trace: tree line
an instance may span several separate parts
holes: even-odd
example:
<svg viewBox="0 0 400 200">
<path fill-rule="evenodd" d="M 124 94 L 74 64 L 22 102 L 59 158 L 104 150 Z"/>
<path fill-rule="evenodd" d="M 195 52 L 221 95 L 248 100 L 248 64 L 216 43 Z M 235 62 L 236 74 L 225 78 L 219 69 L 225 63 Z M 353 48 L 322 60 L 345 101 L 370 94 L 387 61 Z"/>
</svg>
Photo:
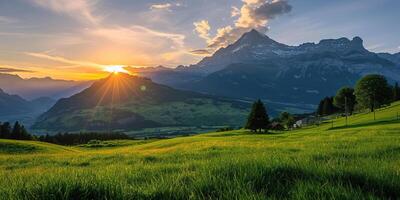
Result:
<svg viewBox="0 0 400 200">
<path fill-rule="evenodd" d="M 320 101 L 315 115 L 324 116 L 340 112 L 344 112 L 351 115 L 356 110 L 368 109 L 372 112 L 376 109 L 389 104 L 395 101 L 400 101 L 400 89 L 398 83 L 393 86 L 390 85 L 385 77 L 381 75 L 372 74 L 364 77 L 357 81 L 355 88 L 349 87 L 343 87 L 338 90 L 335 96 L 330 97 L 326 97 Z M 290 129 L 296 121 L 296 117 L 287 112 L 280 113 L 280 116 L 270 121 L 270 119 L 265 106 L 260 99 L 253 103 L 245 128 L 254 132 L 266 132 L 271 129 L 278 130 Z"/>
<path fill-rule="evenodd" d="M 11 124 L 12 123 L 7 122 L 1 123 L 0 121 L 0 139 L 5 139 L 24 140 L 29 140 L 33 139 L 33 136 L 28 133 L 28 132 L 23 125 L 21 125 L 17 120 L 12 127 Z"/>
<path fill-rule="evenodd" d="M 72 145 L 85 144 L 92 140 L 99 140 L 103 141 L 107 140 L 130 139 L 134 139 L 123 133 L 119 132 L 101 133 L 96 132 L 84 133 L 60 133 L 53 135 L 48 135 L 48 134 L 40 136 L 31 135 L 26 129 L 26 128 L 17 121 L 12 127 L 10 122 L 0 123 L 0 139 L 26 140 L 32 140 L 45 142 L 62 145 Z"/>
<path fill-rule="evenodd" d="M 398 83 L 393 86 L 390 85 L 385 77 L 381 75 L 371 74 L 373 75 L 368 75 L 360 79 L 356 84 L 354 88 L 350 87 L 343 87 L 338 90 L 335 96 L 331 97 L 326 97 L 319 102 L 318 108 L 315 115 L 321 116 L 325 116 L 341 112 L 341 113 L 345 113 L 348 115 L 352 115 L 354 111 L 359 110 L 368 109 L 372 112 L 376 109 L 389 104 L 395 101 L 400 101 L 400 89 Z"/>
<path fill-rule="evenodd" d="M 72 145 L 87 144 L 89 141 L 94 140 L 104 141 L 109 140 L 131 139 L 129 136 L 123 133 L 119 132 L 101 133 L 95 132 L 91 132 L 89 133 L 59 133 L 55 135 L 48 135 L 39 136 L 38 139 L 40 141 L 45 142 L 62 145 Z"/>
</svg>

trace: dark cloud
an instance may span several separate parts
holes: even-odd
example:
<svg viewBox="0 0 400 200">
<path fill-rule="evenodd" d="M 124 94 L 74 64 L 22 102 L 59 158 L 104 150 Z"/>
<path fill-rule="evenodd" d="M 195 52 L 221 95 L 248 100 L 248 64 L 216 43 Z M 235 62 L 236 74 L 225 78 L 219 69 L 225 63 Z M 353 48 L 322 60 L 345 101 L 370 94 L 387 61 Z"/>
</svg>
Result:
<svg viewBox="0 0 400 200">
<path fill-rule="evenodd" d="M 292 6 L 285 0 L 281 0 L 279 1 L 278 1 L 270 3 L 266 3 L 262 4 L 254 10 L 254 15 L 258 18 L 262 18 L 266 20 L 273 19 L 278 16 L 284 14 L 288 13 L 292 10 Z"/>
<path fill-rule="evenodd" d="M 274 19 L 280 15 L 282 15 L 291 12 L 292 7 L 287 0 L 276 0 L 272 1 L 266 0 L 260 0 L 256 1 L 250 0 L 243 0 L 244 3 L 241 9 L 236 8 L 235 10 L 240 10 L 240 13 L 231 16 L 240 16 L 235 22 L 234 26 L 228 26 L 218 29 L 216 36 L 212 38 L 208 44 L 208 48 L 213 48 L 215 49 L 221 47 L 226 46 L 234 42 L 238 39 L 245 33 L 253 29 L 255 29 L 261 32 L 265 32 L 268 30 L 268 26 L 269 20 Z"/>
</svg>

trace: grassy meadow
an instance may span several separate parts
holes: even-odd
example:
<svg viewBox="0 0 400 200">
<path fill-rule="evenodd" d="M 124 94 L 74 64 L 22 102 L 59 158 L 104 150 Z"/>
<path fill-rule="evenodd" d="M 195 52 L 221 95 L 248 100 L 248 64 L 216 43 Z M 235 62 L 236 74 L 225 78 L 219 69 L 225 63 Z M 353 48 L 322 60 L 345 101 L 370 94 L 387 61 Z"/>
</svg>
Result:
<svg viewBox="0 0 400 200">
<path fill-rule="evenodd" d="M 371 113 L 355 115 L 349 118 L 349 126 L 345 126 L 344 118 L 334 119 L 332 129 L 332 121 L 327 121 L 321 125 L 285 132 L 275 132 L 268 134 L 254 134 L 244 130 L 207 134 L 163 140 L 108 141 L 97 144 L 67 147 L 38 142 L 22 141 L 0 140 L 0 198 L 5 199 L 328 199 L 400 199 L 400 122 L 395 117 L 400 110 L 400 103 L 396 103 L 391 106 L 377 111 L 375 122 Z"/>
</svg>

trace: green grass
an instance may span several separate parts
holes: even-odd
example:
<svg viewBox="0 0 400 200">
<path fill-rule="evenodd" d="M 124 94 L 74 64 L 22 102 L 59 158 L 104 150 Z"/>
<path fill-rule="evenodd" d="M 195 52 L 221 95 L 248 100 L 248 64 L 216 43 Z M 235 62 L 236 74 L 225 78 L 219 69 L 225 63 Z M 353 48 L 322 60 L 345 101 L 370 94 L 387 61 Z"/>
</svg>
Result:
<svg viewBox="0 0 400 200">
<path fill-rule="evenodd" d="M 373 120 L 373 114 L 360 114 L 349 118 L 349 124 L 346 128 L 343 118 L 335 119 L 333 129 L 331 121 L 316 127 L 310 127 L 288 132 L 276 132 L 272 134 L 252 134 L 244 130 L 208 134 L 164 140 L 138 141 L 123 141 L 105 142 L 114 145 L 96 148 L 86 146 L 70 147 L 63 147 L 36 142 L 18 142 L 0 139 L 0 198 L 5 199 L 396 199 L 400 198 L 400 121 L 396 121 L 396 113 L 400 111 L 400 102 L 377 112 L 377 121 Z M 3 144 L 15 144 L 19 150 L 7 150 Z M 35 150 L 23 148 L 33 146 Z"/>
</svg>

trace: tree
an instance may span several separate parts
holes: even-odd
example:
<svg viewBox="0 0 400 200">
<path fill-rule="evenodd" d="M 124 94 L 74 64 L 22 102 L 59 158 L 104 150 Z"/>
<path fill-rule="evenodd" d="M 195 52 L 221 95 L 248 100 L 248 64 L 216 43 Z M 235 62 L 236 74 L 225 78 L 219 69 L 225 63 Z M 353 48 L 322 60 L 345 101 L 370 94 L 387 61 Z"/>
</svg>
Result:
<svg viewBox="0 0 400 200">
<path fill-rule="evenodd" d="M 11 126 L 9 122 L 4 122 L 1 126 L 0 128 L 1 138 L 8 139 L 10 138 L 11 132 Z"/>
<path fill-rule="evenodd" d="M 23 125 L 20 127 L 20 137 L 21 135 L 20 139 L 23 140 L 29 140 L 33 139 L 32 134 L 31 136 Z"/>
<path fill-rule="evenodd" d="M 317 111 L 317 116 L 322 116 L 323 114 L 324 99 L 320 101 Z"/>
<path fill-rule="evenodd" d="M 398 83 L 396 82 L 393 88 L 393 101 L 399 101 L 400 99 L 400 89 Z"/>
<path fill-rule="evenodd" d="M 324 99 L 320 101 L 317 112 L 318 117 L 319 116 L 330 115 L 336 112 L 337 112 L 337 108 L 333 105 L 333 97 L 325 97 Z"/>
<path fill-rule="evenodd" d="M 385 77 L 381 75 L 372 74 L 374 75 L 368 75 L 359 80 L 356 85 L 355 90 L 356 101 L 364 108 L 369 108 L 371 112 L 383 105 L 389 103 L 392 99 L 392 92 Z"/>
<path fill-rule="evenodd" d="M 288 129 L 293 126 L 294 122 L 295 124 L 295 120 L 294 118 L 290 113 L 286 112 L 282 112 L 280 115 L 280 120 L 286 127 Z"/>
<path fill-rule="evenodd" d="M 333 106 L 331 99 L 328 97 L 326 97 L 323 102 L 322 113 L 323 115 L 327 115 L 331 114 L 333 109 L 332 108 L 332 104 Z"/>
<path fill-rule="evenodd" d="M 356 97 L 354 94 L 354 89 L 349 87 L 344 87 L 340 89 L 339 89 L 335 97 L 333 102 L 336 107 L 341 109 L 341 111 L 347 111 L 351 114 L 350 115 L 353 113 L 356 102 Z"/>
<path fill-rule="evenodd" d="M 11 135 L 11 139 L 21 139 L 21 126 L 18 121 L 16 121 L 13 127 Z"/>
<path fill-rule="evenodd" d="M 249 130 L 255 131 L 259 130 L 260 132 L 263 130 L 267 130 L 269 126 L 269 117 L 268 115 L 265 107 L 261 100 L 258 100 L 253 104 L 251 112 L 248 118 L 247 124 L 245 125 L 246 129 L 251 129 Z"/>
</svg>

